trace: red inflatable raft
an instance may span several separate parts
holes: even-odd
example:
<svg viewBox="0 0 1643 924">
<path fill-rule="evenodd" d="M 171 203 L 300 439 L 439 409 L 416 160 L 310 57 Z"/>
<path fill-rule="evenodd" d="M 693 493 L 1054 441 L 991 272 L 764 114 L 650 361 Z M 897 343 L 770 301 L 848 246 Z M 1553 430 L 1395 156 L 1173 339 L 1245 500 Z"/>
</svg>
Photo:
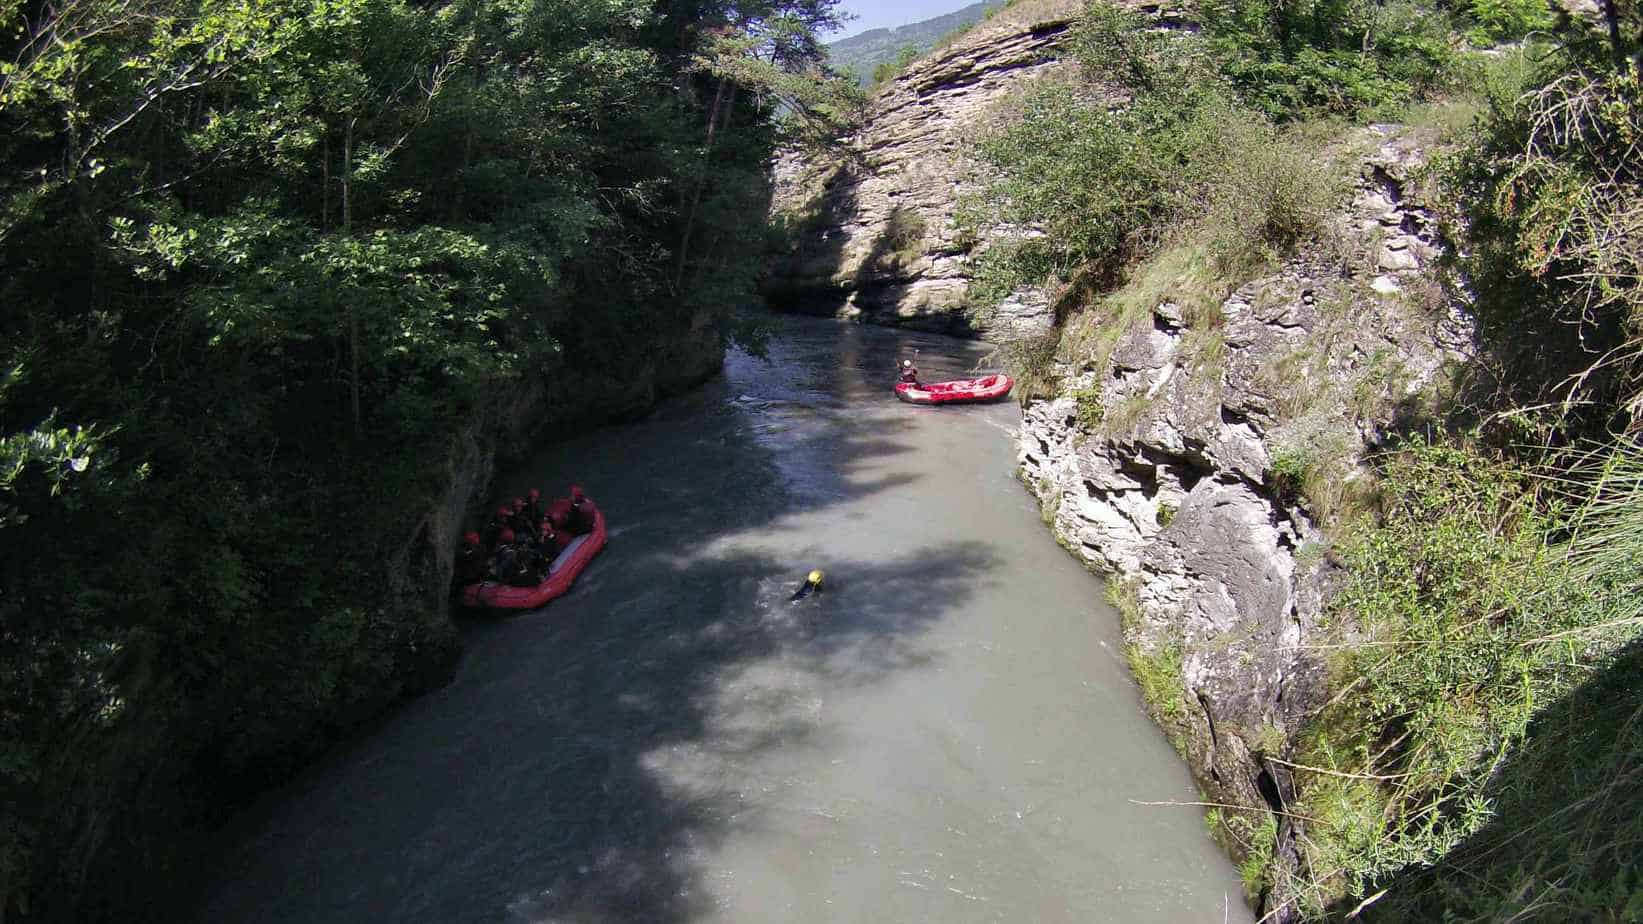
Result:
<svg viewBox="0 0 1643 924">
<path fill-rule="evenodd" d="M 919 404 L 978 403 L 1001 400 L 1010 393 L 1013 383 L 1009 376 L 1002 374 L 995 374 L 973 379 L 924 384 L 898 383 L 895 387 L 896 396 L 904 402 Z"/>
<path fill-rule="evenodd" d="M 560 553 L 553 562 L 547 577 L 537 585 L 523 587 L 488 581 L 464 586 L 461 599 L 466 606 L 508 610 L 526 610 L 540 607 L 567 592 L 581 572 L 604 547 L 607 540 L 606 520 L 601 510 L 590 499 L 586 502 L 591 509 L 593 527 L 588 533 L 575 537 Z"/>
</svg>

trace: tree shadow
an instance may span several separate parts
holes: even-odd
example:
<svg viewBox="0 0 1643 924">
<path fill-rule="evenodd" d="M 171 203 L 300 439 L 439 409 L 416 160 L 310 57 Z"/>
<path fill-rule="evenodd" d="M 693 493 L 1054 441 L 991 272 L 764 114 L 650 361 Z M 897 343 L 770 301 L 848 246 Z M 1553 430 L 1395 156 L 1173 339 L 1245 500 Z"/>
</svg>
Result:
<svg viewBox="0 0 1643 924">
<path fill-rule="evenodd" d="M 837 336 L 777 340 L 770 362 L 733 353 L 724 378 L 667 403 L 645 423 L 611 427 L 544 450 L 523 471 L 500 485 L 504 497 L 541 480 L 532 472 L 572 472 L 611 517 L 612 542 L 567 595 L 543 610 L 512 618 L 464 617 L 461 626 L 468 649 L 454 682 L 391 716 L 371 737 L 344 746 L 244 820 L 220 887 L 202 909 L 204 920 L 687 921 L 712 909 L 707 852 L 761 823 L 756 797 L 764 763 L 818 756 L 838 730 L 819 714 L 816 702 L 940 662 L 927 630 L 972 598 L 999 563 L 983 543 L 926 541 L 876 556 L 837 541 L 814 523 L 840 504 L 863 501 L 917 482 L 915 418 L 888 396 L 895 361 L 907 338 L 885 330 L 827 325 Z M 825 592 L 790 604 L 798 580 L 812 566 L 829 573 Z"/>
<path fill-rule="evenodd" d="M 414 705 L 359 756 L 345 755 L 296 796 L 293 810 L 251 844 L 254 886 L 208 908 L 211 920 L 463 920 L 686 921 L 709 910 L 702 855 L 734 830 L 758 822 L 758 807 L 747 791 L 766 782 L 754 765 L 767 751 L 811 752 L 831 731 L 816 715 L 816 698 L 841 686 L 864 686 L 940 657 L 920 639 L 929 626 L 972 595 L 994 561 L 976 543 L 929 547 L 895 561 L 836 561 L 831 570 L 851 575 L 848 586 L 789 604 L 790 564 L 757 555 L 707 553 L 682 561 L 665 552 L 600 561 L 590 583 L 545 612 L 524 617 L 475 657 L 452 686 Z"/>
<path fill-rule="evenodd" d="M 1470 309 L 1476 354 L 1453 377 L 1455 400 L 1447 424 L 1456 429 L 1491 422 L 1494 416 L 1521 408 L 1553 409 L 1565 402 L 1578 378 L 1581 403 L 1570 406 L 1560 424 L 1574 437 L 1589 429 L 1603 431 L 1624 394 L 1624 368 L 1617 365 L 1598 367 L 1599 361 L 1627 339 L 1624 318 L 1610 315 L 1575 318 L 1560 316 L 1569 304 L 1579 303 L 1576 294 L 1529 275 L 1492 241 L 1482 239 L 1468 242 L 1479 254 L 1475 266 L 1464 266 L 1471 289 Z M 1522 438 L 1520 430 L 1510 429 L 1495 434 L 1508 441 Z"/>
<path fill-rule="evenodd" d="M 1540 713 L 1529 727 L 1527 737 L 1495 775 L 1488 792 L 1494 804 L 1494 818 L 1430 868 L 1405 870 L 1372 887 L 1369 893 L 1386 892 L 1357 917 L 1368 922 L 1489 921 L 1619 922 L 1643 919 L 1643 746 L 1643 641 L 1632 643 L 1607 669 Z M 1339 920 L 1358 903 L 1352 900 L 1331 911 L 1330 920 Z"/>
</svg>

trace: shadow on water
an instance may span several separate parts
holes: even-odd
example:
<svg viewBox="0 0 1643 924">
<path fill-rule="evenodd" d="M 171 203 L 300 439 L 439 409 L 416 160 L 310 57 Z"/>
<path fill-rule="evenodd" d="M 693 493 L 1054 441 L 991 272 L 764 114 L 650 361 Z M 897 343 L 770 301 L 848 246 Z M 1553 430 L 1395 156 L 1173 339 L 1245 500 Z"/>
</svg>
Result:
<svg viewBox="0 0 1643 924">
<path fill-rule="evenodd" d="M 428 920 L 455 920 L 477 902 L 506 900 L 520 919 L 684 921 L 706 911 L 697 850 L 714 845 L 730 825 L 749 824 L 745 787 L 770 783 L 749 774 L 746 763 L 772 749 L 803 751 L 815 736 L 829 734 L 815 715 L 813 693 L 820 686 L 868 684 L 932 657 L 917 639 L 924 626 L 969 593 L 988 558 L 974 548 L 946 547 L 916 561 L 850 564 L 849 571 L 873 593 L 832 595 L 791 605 L 780 599 L 789 588 L 769 586 L 768 575 L 782 572 L 782 564 L 748 555 L 678 568 L 657 561 L 638 567 L 631 577 L 659 588 L 642 620 L 664 619 L 665 629 L 630 619 L 589 649 L 574 650 L 590 633 L 572 624 L 535 649 L 546 656 L 540 668 L 552 678 L 518 685 L 523 714 L 503 721 L 508 739 L 531 738 L 530 757 L 507 769 L 511 794 L 506 803 L 493 803 L 478 826 L 490 865 L 513 869 L 493 892 L 473 882 L 464 895 L 435 896 L 412 916 Z M 768 600 L 747 610 L 693 606 L 704 594 Z"/>
<path fill-rule="evenodd" d="M 263 810 L 259 833 L 236 853 L 203 917 L 215 921 L 688 921 L 712 909 L 703 853 L 743 826 L 759 824 L 756 791 L 782 785 L 754 758 L 804 761 L 835 732 L 821 708 L 825 692 L 874 684 L 940 659 L 925 632 L 985 586 L 998 562 L 982 543 L 929 540 L 895 555 L 860 555 L 838 540 L 789 527 L 795 517 L 907 487 L 921 476 L 898 460 L 917 450 L 911 417 L 891 401 L 862 406 L 862 395 L 882 395 L 902 339 L 848 330 L 821 343 L 777 343 L 771 364 L 733 356 L 728 377 L 668 405 L 649 422 L 607 429 L 544 451 L 531 472 L 574 472 L 611 517 L 614 538 L 571 593 L 543 611 L 502 620 L 465 619 L 468 652 L 452 685 L 409 706 L 368 739 L 346 746 Z M 816 563 L 837 577 L 824 593 L 790 604 L 797 580 Z M 501 486 L 519 491 L 537 479 L 527 472 Z"/>
<path fill-rule="evenodd" d="M 1359 917 L 1372 922 L 1485 921 L 1626 922 L 1643 920 L 1643 736 L 1643 642 L 1635 643 L 1604 672 L 1540 713 L 1512 757 L 1498 770 L 1489 790 L 1495 805 L 1495 817 L 1432 868 L 1406 871 L 1374 886 L 1387 892 Z M 1346 902 L 1329 917 L 1338 921 L 1356 903 Z"/>
</svg>

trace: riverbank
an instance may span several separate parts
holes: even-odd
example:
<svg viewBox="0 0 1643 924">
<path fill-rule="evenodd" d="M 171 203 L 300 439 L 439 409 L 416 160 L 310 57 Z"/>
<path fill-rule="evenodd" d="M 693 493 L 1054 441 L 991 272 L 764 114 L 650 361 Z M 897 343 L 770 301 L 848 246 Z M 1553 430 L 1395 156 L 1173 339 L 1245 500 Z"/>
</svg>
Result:
<svg viewBox="0 0 1643 924">
<path fill-rule="evenodd" d="M 261 830 L 232 855 L 206 916 L 215 920 L 448 920 L 452 917 L 766 921 L 774 908 L 793 921 L 878 917 L 982 922 L 1004 916 L 1070 922 L 1106 917 L 1162 923 L 1240 915 L 1237 880 L 1191 809 L 1135 804 L 1193 800 L 1190 778 L 1146 716 L 1121 660 L 1115 616 L 1099 604 L 1098 582 L 1055 549 L 1013 476 L 1013 405 L 945 411 L 900 405 L 889 392 L 897 356 L 915 347 L 932 376 L 968 372 L 987 348 L 938 337 L 802 319 L 777 319 L 768 361 L 733 351 L 721 379 L 665 403 L 652 418 L 556 443 L 497 482 L 503 493 L 573 472 L 611 515 L 612 541 L 571 592 L 544 611 L 471 628 L 469 650 L 454 684 L 419 700 L 297 784 Z M 810 567 L 827 571 L 827 590 L 795 606 L 786 601 Z"/>
<path fill-rule="evenodd" d="M 960 38 L 883 89 L 859 135 L 868 157 L 792 171 L 784 206 L 803 229 L 783 283 L 841 299 L 846 317 L 936 327 L 944 310 L 981 327 L 1048 295 L 1050 325 L 1003 344 L 1025 410 L 1019 472 L 1062 546 L 1113 577 L 1127 659 L 1156 718 L 1194 770 L 1215 836 L 1239 862 L 1250 901 L 1273 923 L 1363 916 L 1380 921 L 1531 918 L 1594 920 L 1637 905 L 1636 823 L 1617 809 L 1633 790 L 1635 689 L 1572 735 L 1558 719 L 1617 689 L 1637 650 L 1635 552 L 1643 527 L 1639 430 L 1636 243 L 1629 220 L 1642 190 L 1630 144 L 1641 122 L 1631 57 L 1643 37 L 1585 8 L 1560 18 L 1538 3 L 1456 8 L 1419 4 L 1370 23 L 1321 11 L 1096 3 L 1063 24 L 1049 2 L 1013 7 L 1058 38 L 1000 101 L 984 68 L 969 71 L 994 121 L 955 146 L 933 141 L 968 89 L 927 81 L 953 61 L 1008 60 L 1015 46 L 1006 33 Z M 920 274 L 952 276 L 937 302 L 914 284 Z"/>
</svg>

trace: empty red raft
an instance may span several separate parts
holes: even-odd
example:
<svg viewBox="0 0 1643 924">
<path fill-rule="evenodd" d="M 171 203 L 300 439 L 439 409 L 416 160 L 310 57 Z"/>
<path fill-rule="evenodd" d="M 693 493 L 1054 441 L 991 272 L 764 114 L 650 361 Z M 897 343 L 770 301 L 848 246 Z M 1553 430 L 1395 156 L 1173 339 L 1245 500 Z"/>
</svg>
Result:
<svg viewBox="0 0 1643 924">
<path fill-rule="evenodd" d="M 466 606 L 508 610 L 526 610 L 540 607 L 567 592 L 581 572 L 604 547 L 607 540 L 606 520 L 601 510 L 589 499 L 593 524 L 591 531 L 573 539 L 555 559 L 546 578 L 537 585 L 523 587 L 488 581 L 464 586 L 461 599 Z"/>
<path fill-rule="evenodd" d="M 1001 400 L 1010 393 L 1013 383 L 1009 376 L 1002 374 L 995 374 L 973 379 L 924 384 L 898 383 L 895 387 L 895 393 L 900 400 L 915 404 L 977 403 Z"/>
</svg>

